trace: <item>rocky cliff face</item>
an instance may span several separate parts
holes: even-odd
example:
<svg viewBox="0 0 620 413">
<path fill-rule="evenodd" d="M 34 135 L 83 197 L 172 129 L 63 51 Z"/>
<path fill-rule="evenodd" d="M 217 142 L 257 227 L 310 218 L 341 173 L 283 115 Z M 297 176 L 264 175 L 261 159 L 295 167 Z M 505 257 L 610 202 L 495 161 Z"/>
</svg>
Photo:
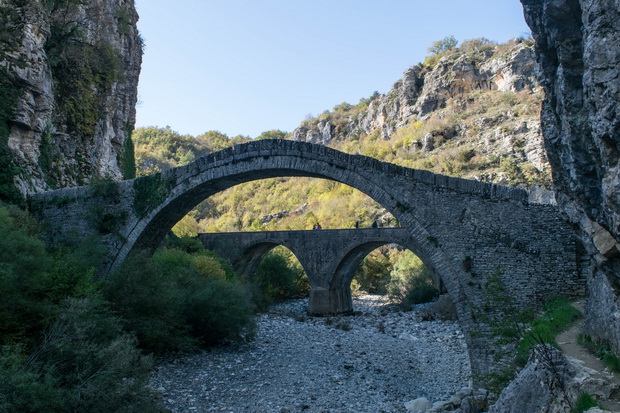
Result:
<svg viewBox="0 0 620 413">
<path fill-rule="evenodd" d="M 528 162 L 541 175 L 548 174 L 548 163 L 544 150 L 539 118 L 540 87 L 537 82 L 537 66 L 532 46 L 516 39 L 501 46 L 473 41 L 447 53 L 432 67 L 420 64 L 407 69 L 386 95 L 376 94 L 355 106 L 338 105 L 334 109 L 304 123 L 291 133 L 294 140 L 317 143 L 338 147 L 338 142 L 363 140 L 367 136 L 388 140 L 404 129 L 413 127 L 418 122 L 428 125 L 434 122 L 443 125 L 408 143 L 410 151 L 421 150 L 426 157 L 431 157 L 436 149 L 450 141 L 448 147 L 469 148 L 478 155 L 499 158 L 513 159 L 518 163 Z M 506 184 L 512 184 L 497 173 L 483 173 L 466 177 Z M 489 104 L 488 99 L 514 99 L 499 109 L 501 105 Z M 527 112 L 516 109 L 517 103 L 528 107 Z M 444 170 L 433 170 L 441 173 L 454 174 Z M 423 165 L 406 165 L 425 169 Z"/>
<path fill-rule="evenodd" d="M 586 330 L 595 338 L 606 342 L 620 353 L 620 215 L 620 182 L 618 166 L 620 141 L 620 2 L 611 0 L 521 0 L 527 21 L 532 30 L 546 96 L 543 104 L 542 121 L 545 145 L 553 170 L 553 179 L 556 186 L 558 202 L 568 219 L 574 223 L 591 259 L 586 310 Z"/>
<path fill-rule="evenodd" d="M 94 177 L 122 178 L 124 173 L 130 176 L 133 154 L 129 136 L 135 122 L 135 107 L 142 52 L 136 25 L 138 17 L 132 0 L 93 0 L 86 2 L 71 0 L 0 0 L 0 13 L 10 25 L 3 25 L 0 47 L 0 75 L 16 97 L 10 103 L 10 114 L 6 120 L 8 135 L 2 144 L 8 145 L 17 174 L 13 177 L 23 194 L 31 193 L 54 188 L 88 183 Z"/>
</svg>

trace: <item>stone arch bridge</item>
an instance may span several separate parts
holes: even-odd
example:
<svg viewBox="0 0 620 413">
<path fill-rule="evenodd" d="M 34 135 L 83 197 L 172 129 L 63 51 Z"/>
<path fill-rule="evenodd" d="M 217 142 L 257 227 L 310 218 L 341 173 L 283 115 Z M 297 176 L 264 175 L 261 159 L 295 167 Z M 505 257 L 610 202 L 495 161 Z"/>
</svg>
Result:
<svg viewBox="0 0 620 413">
<path fill-rule="evenodd" d="M 373 250 L 386 244 L 396 244 L 409 249 L 414 246 L 414 240 L 405 228 L 369 228 L 367 229 L 345 229 L 306 231 L 278 231 L 256 232 L 212 233 L 199 234 L 199 238 L 207 249 L 214 250 L 231 262 L 237 272 L 250 276 L 254 274 L 264 256 L 273 248 L 280 245 L 285 246 L 295 254 L 305 271 L 311 286 L 308 310 L 310 314 L 333 314 L 353 311 L 352 299 L 350 287 L 355 271 L 363 259 Z M 441 279 L 437 276 L 436 282 L 441 285 Z"/>
<path fill-rule="evenodd" d="M 270 177 L 301 176 L 321 178 L 342 182 L 367 194 L 395 216 L 407 238 L 406 245 L 440 278 L 456 307 L 461 325 L 466 335 L 473 369 L 479 372 L 487 371 L 493 364 L 493 350 L 488 340 L 473 332 L 485 328 L 475 315 L 483 297 L 487 278 L 499 271 L 516 305 L 537 307 L 552 294 L 573 295 L 583 290 L 583 282 L 578 276 L 575 242 L 571 231 L 560 218 L 554 206 L 529 203 L 527 191 L 480 182 L 449 177 L 381 162 L 368 157 L 346 154 L 320 145 L 280 140 L 261 140 L 225 149 L 198 159 L 190 164 L 132 180 L 86 187 L 66 188 L 34 195 L 30 200 L 31 211 L 44 222 L 49 243 L 74 243 L 96 235 L 108 252 L 99 271 L 103 275 L 118 268 L 131 251 L 141 248 L 153 249 L 158 246 L 170 228 L 197 204 L 216 193 L 241 183 Z M 328 290 L 319 294 L 323 298 L 342 294 L 337 283 L 317 285 Z"/>
</svg>

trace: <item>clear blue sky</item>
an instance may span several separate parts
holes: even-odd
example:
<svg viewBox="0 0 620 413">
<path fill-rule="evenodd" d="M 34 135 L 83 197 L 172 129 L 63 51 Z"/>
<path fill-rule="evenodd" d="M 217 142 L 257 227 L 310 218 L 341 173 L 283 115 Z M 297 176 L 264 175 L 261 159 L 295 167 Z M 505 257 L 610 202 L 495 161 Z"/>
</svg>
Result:
<svg viewBox="0 0 620 413">
<path fill-rule="evenodd" d="M 168 126 L 183 134 L 197 135 L 210 130 L 217 130 L 231 137 L 239 134 L 255 137 L 265 130 L 278 129 L 290 132 L 309 114 L 316 115 L 343 102 L 355 103 L 376 91 L 386 93 L 407 68 L 423 60 L 431 43 L 452 34 L 460 41 L 482 36 L 500 42 L 529 33 L 519 0 L 312 0 L 177 0 L 136 0 L 140 19 L 138 25 L 146 44 L 139 86 L 136 126 Z"/>
</svg>

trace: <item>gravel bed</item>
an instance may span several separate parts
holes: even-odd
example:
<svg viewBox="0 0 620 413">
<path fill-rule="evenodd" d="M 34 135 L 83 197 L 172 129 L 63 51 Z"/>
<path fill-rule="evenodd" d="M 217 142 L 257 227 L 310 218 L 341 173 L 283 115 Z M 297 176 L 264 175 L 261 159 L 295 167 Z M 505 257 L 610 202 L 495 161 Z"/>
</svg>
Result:
<svg viewBox="0 0 620 413">
<path fill-rule="evenodd" d="M 381 296 L 364 296 L 354 299 L 355 315 L 332 317 L 305 317 L 306 300 L 296 300 L 273 306 L 268 313 L 259 315 L 257 336 L 253 342 L 233 348 L 223 347 L 193 355 L 174 358 L 158 365 L 151 381 L 151 386 L 162 394 L 165 406 L 175 412 L 405 412 L 404 402 L 424 396 L 431 401 L 446 400 L 470 383 L 471 374 L 465 339 L 456 321 L 421 321 L 416 311 L 402 312 L 386 304 Z"/>
</svg>

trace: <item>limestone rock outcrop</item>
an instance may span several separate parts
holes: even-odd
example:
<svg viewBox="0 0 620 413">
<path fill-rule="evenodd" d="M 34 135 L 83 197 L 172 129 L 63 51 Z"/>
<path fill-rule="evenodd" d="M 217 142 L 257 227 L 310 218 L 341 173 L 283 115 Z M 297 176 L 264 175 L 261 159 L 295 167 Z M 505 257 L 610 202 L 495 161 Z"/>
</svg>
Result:
<svg viewBox="0 0 620 413">
<path fill-rule="evenodd" d="M 533 49 L 528 41 L 514 39 L 506 44 L 473 51 L 466 48 L 458 48 L 446 54 L 432 67 L 421 64 L 408 68 L 387 94 L 383 95 L 377 93 L 368 99 L 366 105 L 352 105 L 350 110 L 338 110 L 339 106 L 303 123 L 291 133 L 293 140 L 334 146 L 343 141 L 360 141 L 368 136 L 388 140 L 396 133 L 419 122 L 439 123 L 442 119 L 449 125 L 412 142 L 408 149 L 413 152 L 420 151 L 429 157 L 447 141 L 456 142 L 453 146 L 475 148 L 476 153 L 484 156 L 515 159 L 518 163 L 527 162 L 539 171 L 548 174 L 549 165 L 544 152 L 539 115 L 539 86 L 537 80 L 538 71 Z M 505 94 L 506 99 L 513 99 L 517 103 L 528 97 L 528 113 L 514 109 L 490 110 L 483 108 L 489 91 L 514 92 Z M 471 176 L 471 178 L 503 184 L 510 184 L 501 176 Z M 461 117 L 466 111 L 468 118 Z"/>
<path fill-rule="evenodd" d="M 527 364 L 515 379 L 503 390 L 495 404 L 489 409 L 489 413 L 562 413 L 570 411 L 580 394 L 587 393 L 592 395 L 598 399 L 607 399 L 618 389 L 610 372 L 605 379 L 600 373 L 581 365 L 575 360 L 564 356 L 561 352 L 550 345 L 539 344 L 533 350 Z"/>
<path fill-rule="evenodd" d="M 23 195 L 53 188 L 85 184 L 95 177 L 108 177 L 121 180 L 123 156 L 129 163 L 133 157 L 129 137 L 135 121 L 135 106 L 137 99 L 137 86 L 142 57 L 142 46 L 136 26 L 138 17 L 133 0 L 93 0 L 86 2 L 61 1 L 1 0 L 0 5 L 4 12 L 11 15 L 14 26 L 10 34 L 14 47 L 4 48 L 0 54 L 0 69 L 18 95 L 7 123 L 9 132 L 6 142 L 19 172 L 14 178 Z"/>
<path fill-rule="evenodd" d="M 586 331 L 596 339 L 606 342 L 620 353 L 620 203 L 620 181 L 618 160 L 620 155 L 620 4 L 617 0 L 521 0 L 527 21 L 536 41 L 536 51 L 541 71 L 541 81 L 546 95 L 541 118 L 546 148 L 553 171 L 553 179 L 557 189 L 556 198 L 567 219 L 575 225 L 590 259 L 586 308 Z"/>
<path fill-rule="evenodd" d="M 380 95 L 371 101 L 367 110 L 348 120 L 346 126 L 340 128 L 324 119 L 320 120 L 316 126 L 311 128 L 302 125 L 292 132 L 294 140 L 314 143 L 329 144 L 332 139 L 347 139 L 361 132 L 369 134 L 376 129 L 380 130 L 383 138 L 387 138 L 409 122 L 422 119 L 430 113 L 445 106 L 446 100 L 477 90 L 518 91 L 537 88 L 536 72 L 537 68 L 532 47 L 514 41 L 505 53 L 495 54 L 491 51 L 484 52 L 483 58 L 466 53 L 456 53 L 445 56 L 431 69 L 420 64 L 407 69 L 386 95 Z"/>
</svg>

